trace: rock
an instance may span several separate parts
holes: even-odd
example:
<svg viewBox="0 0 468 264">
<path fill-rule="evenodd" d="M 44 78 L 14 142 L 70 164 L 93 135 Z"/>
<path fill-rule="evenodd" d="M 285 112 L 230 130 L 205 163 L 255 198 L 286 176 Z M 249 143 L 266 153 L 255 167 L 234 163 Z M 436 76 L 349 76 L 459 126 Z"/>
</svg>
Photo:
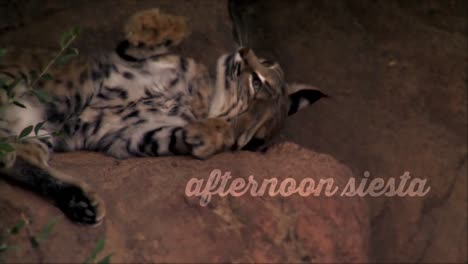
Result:
<svg viewBox="0 0 468 264">
<path fill-rule="evenodd" d="M 95 228 L 75 225 L 63 217 L 58 209 L 33 194 L 1 181 L 0 227 L 12 227 L 20 218 L 21 212 L 33 221 L 29 228 L 36 234 L 56 215 L 60 218 L 49 238 L 41 242 L 39 253 L 29 248 L 24 229 L 18 237 L 12 236 L 7 239 L 8 244 L 18 245 L 19 249 L 5 252 L 4 257 L 5 262 L 36 262 L 41 259 L 45 262 L 82 262 L 90 253 L 100 238 L 106 238 L 106 248 L 102 255 L 113 253 L 112 262 L 138 263 L 143 262 L 348 262 L 366 262 L 368 253 L 369 225 L 367 204 L 364 199 L 356 197 L 328 197 L 324 195 L 303 197 L 296 194 L 286 197 L 252 196 L 248 194 L 238 197 L 213 195 L 209 205 L 201 207 L 198 198 L 185 196 L 186 184 L 193 178 L 207 179 L 215 168 L 225 172 L 230 171 L 233 178 L 245 178 L 252 175 L 257 182 L 275 177 L 280 181 L 287 178 L 295 179 L 298 183 L 306 177 L 317 182 L 321 179 L 333 179 L 337 185 L 342 187 L 352 175 L 349 169 L 330 156 L 313 152 L 291 143 L 281 143 L 264 154 L 248 152 L 224 153 L 205 161 L 195 160 L 188 157 L 142 158 L 120 160 L 89 152 L 58 154 L 53 157 L 52 165 L 91 184 L 106 202 L 107 216 L 103 224 Z"/>
</svg>

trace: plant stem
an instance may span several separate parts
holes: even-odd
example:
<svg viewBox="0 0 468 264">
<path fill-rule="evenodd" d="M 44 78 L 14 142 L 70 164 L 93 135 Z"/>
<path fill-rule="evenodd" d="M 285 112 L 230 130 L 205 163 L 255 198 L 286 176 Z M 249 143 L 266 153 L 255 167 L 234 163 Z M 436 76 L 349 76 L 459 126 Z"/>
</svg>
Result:
<svg viewBox="0 0 468 264">
<path fill-rule="evenodd" d="M 33 239 L 35 237 L 30 227 L 30 223 L 29 219 L 25 216 L 23 212 L 21 212 L 20 215 L 22 219 L 25 223 L 25 228 L 29 239 Z M 39 247 L 35 247 L 30 243 L 32 250 L 37 253 L 36 254 L 38 258 L 38 263 L 44 263 L 44 257 Z"/>
<path fill-rule="evenodd" d="M 34 87 L 39 80 L 48 72 L 50 68 L 55 62 L 62 54 L 71 44 L 76 38 L 78 36 L 74 35 L 70 38 L 70 39 L 61 49 L 57 54 L 46 66 L 34 81 L 31 85 L 31 88 L 35 88 Z"/>
</svg>

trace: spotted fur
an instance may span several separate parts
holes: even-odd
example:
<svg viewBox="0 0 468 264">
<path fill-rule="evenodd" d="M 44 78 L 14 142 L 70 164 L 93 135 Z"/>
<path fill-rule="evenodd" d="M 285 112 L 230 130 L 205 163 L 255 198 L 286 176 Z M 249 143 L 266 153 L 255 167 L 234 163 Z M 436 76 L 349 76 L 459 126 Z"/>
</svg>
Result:
<svg viewBox="0 0 468 264">
<path fill-rule="evenodd" d="M 171 46 L 176 45 L 188 34 L 185 18 L 165 14 L 155 9 L 140 12 L 131 17 L 125 28 L 126 39 L 118 44 L 115 52 L 89 58 L 80 58 L 62 67 L 54 67 L 51 72 L 53 80 L 41 81 L 36 85 L 53 99 L 47 103 L 42 103 L 28 91 L 31 69 L 43 69 L 47 56 L 24 57 L 11 52 L 0 68 L 0 76 L 12 80 L 19 77 L 25 80 L 13 90 L 14 98 L 27 108 L 3 103 L 0 109 L 0 135 L 4 137 L 19 134 L 24 127 L 46 121 L 39 135 L 44 135 L 61 130 L 64 135 L 38 139 L 29 139 L 15 144 L 16 151 L 5 156 L 0 167 L 0 171 L 6 178 L 30 188 L 54 201 L 71 220 L 87 224 L 97 224 L 103 219 L 105 212 L 102 201 L 87 185 L 76 179 L 55 170 L 48 165 L 49 152 L 59 151 L 93 150 L 118 158 L 149 156 L 188 155 L 203 159 L 222 151 L 242 149 L 253 143 L 258 147 L 270 141 L 279 131 L 288 115 L 323 96 L 319 91 L 307 89 L 298 91 L 291 95 L 288 91 L 294 87 L 286 84 L 283 72 L 278 64 L 258 58 L 248 47 L 220 57 L 216 66 L 216 76 L 211 78 L 206 68 L 192 59 L 173 54 L 169 50 Z"/>
</svg>

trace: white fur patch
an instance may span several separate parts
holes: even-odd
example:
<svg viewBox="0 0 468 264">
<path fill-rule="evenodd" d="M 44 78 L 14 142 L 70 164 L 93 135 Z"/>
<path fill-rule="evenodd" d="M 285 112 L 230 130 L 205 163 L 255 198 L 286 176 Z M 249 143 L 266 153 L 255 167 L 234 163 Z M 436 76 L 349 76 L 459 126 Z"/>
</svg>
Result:
<svg viewBox="0 0 468 264">
<path fill-rule="evenodd" d="M 5 107 L 0 114 L 0 121 L 2 121 L 1 127 L 5 126 L 10 129 L 13 133 L 17 135 L 25 128 L 29 126 L 34 126 L 38 123 L 44 121 L 42 106 L 29 102 L 30 99 L 25 99 L 19 98 L 15 100 L 17 100 L 27 108 L 23 108 L 15 105 L 3 106 Z M 45 134 L 47 132 L 41 131 L 39 135 Z M 6 125 L 2 124 L 6 122 Z"/>
<path fill-rule="evenodd" d="M 225 61 L 228 54 L 221 56 L 219 60 L 218 58 L 216 82 L 216 86 L 214 90 L 214 96 L 211 103 L 209 113 L 209 117 L 215 117 L 220 115 L 224 104 L 226 101 L 226 93 L 224 85 L 226 76 L 225 75 Z"/>
</svg>

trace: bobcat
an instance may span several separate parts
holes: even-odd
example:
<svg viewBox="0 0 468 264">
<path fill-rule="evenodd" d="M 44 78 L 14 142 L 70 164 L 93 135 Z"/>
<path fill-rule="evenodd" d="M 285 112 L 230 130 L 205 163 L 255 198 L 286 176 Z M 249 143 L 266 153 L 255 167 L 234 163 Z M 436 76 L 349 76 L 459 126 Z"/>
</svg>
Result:
<svg viewBox="0 0 468 264">
<path fill-rule="evenodd" d="M 135 13 L 128 21 L 125 28 L 126 39 L 117 45 L 115 52 L 96 57 L 76 59 L 63 67 L 51 70 L 53 80 L 41 80 L 37 86 L 53 99 L 44 104 L 28 92 L 31 69 L 40 69 L 44 63 L 41 56 L 26 57 L 12 53 L 0 62 L 0 77 L 12 81 L 18 78 L 26 80 L 12 91 L 16 100 L 22 103 L 26 108 L 6 103 L 5 94 L 0 90 L 0 137 L 16 135 L 25 127 L 45 121 L 38 135 L 47 135 L 54 131 L 63 131 L 63 136 L 40 137 L 27 139 L 14 144 L 15 151 L 6 155 L 0 163 L 0 173 L 4 177 L 29 188 L 50 199 L 73 221 L 85 224 L 97 224 L 103 219 L 105 212 L 102 200 L 84 183 L 50 167 L 48 161 L 51 151 L 93 150 L 118 158 L 146 156 L 187 155 L 202 159 L 223 151 L 255 148 L 269 142 L 280 130 L 287 116 L 325 96 L 322 92 L 305 85 L 290 85 L 285 82 L 283 71 L 277 63 L 258 58 L 250 48 L 241 48 L 233 53 L 222 55 L 216 64 L 216 76 L 211 77 L 206 68 L 192 59 L 173 54 L 168 50 L 182 41 L 187 34 L 185 18 L 163 13 L 156 8 Z"/>
</svg>

